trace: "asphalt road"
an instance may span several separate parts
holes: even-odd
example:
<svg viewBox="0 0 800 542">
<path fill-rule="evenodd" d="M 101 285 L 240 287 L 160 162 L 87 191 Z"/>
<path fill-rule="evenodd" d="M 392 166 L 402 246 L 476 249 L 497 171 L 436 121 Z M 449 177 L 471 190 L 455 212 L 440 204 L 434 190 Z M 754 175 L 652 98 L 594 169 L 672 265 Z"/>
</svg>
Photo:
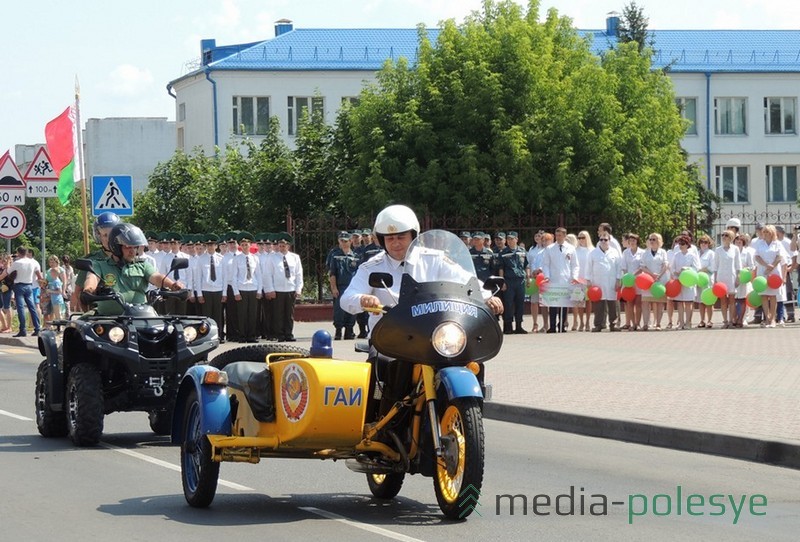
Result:
<svg viewBox="0 0 800 542">
<path fill-rule="evenodd" d="M 218 540 L 222 538 L 288 540 L 533 540 L 796 540 L 800 526 L 800 471 L 715 457 L 568 434 L 486 420 L 487 459 L 485 480 L 478 510 L 465 522 L 446 522 L 438 512 L 431 479 L 408 477 L 398 499 L 384 503 L 370 497 L 363 475 L 350 472 L 342 463 L 302 460 L 264 460 L 258 465 L 223 463 L 217 498 L 209 509 L 195 510 L 184 502 L 178 470 L 178 450 L 164 438 L 151 434 L 144 413 L 118 413 L 107 416 L 102 447 L 77 450 L 65 439 L 43 439 L 37 433 L 33 419 L 33 379 L 40 356 L 31 349 L 0 347 L 0 531 L 4 540 L 83 540 L 88 537 L 121 540 Z M 510 499 L 501 495 L 516 495 L 512 514 Z"/>
</svg>

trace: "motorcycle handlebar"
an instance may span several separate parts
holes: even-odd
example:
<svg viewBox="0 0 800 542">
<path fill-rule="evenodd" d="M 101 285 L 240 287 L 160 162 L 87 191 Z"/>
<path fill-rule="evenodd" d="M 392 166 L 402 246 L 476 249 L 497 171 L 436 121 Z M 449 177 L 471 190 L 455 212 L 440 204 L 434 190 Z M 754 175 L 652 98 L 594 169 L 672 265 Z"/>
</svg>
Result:
<svg viewBox="0 0 800 542">
<path fill-rule="evenodd" d="M 376 307 L 367 307 L 363 309 L 365 312 L 377 314 L 382 314 L 386 312 L 386 308 L 382 305 L 380 305 Z"/>
</svg>

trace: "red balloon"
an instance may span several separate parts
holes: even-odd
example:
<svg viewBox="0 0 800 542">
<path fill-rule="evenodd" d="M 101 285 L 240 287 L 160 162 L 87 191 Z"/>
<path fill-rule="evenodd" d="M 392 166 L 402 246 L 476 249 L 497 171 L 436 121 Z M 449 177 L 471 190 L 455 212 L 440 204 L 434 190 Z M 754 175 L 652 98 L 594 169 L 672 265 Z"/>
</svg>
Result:
<svg viewBox="0 0 800 542">
<path fill-rule="evenodd" d="M 712 286 L 712 291 L 716 297 L 721 298 L 728 296 L 728 289 L 726 284 L 722 282 L 717 282 Z"/>
<path fill-rule="evenodd" d="M 635 287 L 622 287 L 620 295 L 622 299 L 628 302 L 633 302 L 637 294 Z"/>
<path fill-rule="evenodd" d="M 536 284 L 541 288 L 543 282 L 545 282 L 546 278 L 543 273 L 541 273 L 536 276 Z"/>
<path fill-rule="evenodd" d="M 638 288 L 642 290 L 649 290 L 655 281 L 654 281 L 653 277 L 644 273 L 640 273 L 642 274 L 637 275 L 635 279 L 635 283 Z"/>
<path fill-rule="evenodd" d="M 767 280 L 768 286 L 773 289 L 779 288 L 783 285 L 783 281 L 779 275 L 773 274 L 768 277 Z"/>
<path fill-rule="evenodd" d="M 671 298 L 674 298 L 681 294 L 682 286 L 680 281 L 676 279 L 670 279 L 666 284 L 666 295 Z"/>
<path fill-rule="evenodd" d="M 587 292 L 587 297 L 590 301 L 595 302 L 599 302 L 602 298 L 602 291 L 600 287 L 596 286 L 591 286 Z"/>
</svg>

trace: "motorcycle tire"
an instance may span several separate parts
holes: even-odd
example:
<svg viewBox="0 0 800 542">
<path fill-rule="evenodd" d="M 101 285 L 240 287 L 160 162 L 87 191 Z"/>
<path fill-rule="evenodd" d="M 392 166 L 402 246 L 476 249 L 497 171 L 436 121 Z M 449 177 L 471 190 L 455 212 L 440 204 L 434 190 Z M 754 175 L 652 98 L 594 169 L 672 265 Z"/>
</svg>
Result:
<svg viewBox="0 0 800 542">
<path fill-rule="evenodd" d="M 70 370 L 67 382 L 66 397 L 66 414 L 69 437 L 76 446 L 97 446 L 103 432 L 104 414 L 104 404 L 101 375 L 94 366 L 88 363 L 79 363 Z"/>
<path fill-rule="evenodd" d="M 253 361 L 264 362 L 268 354 L 284 353 L 295 354 L 299 354 L 304 357 L 308 357 L 310 354 L 309 350 L 300 347 L 278 344 L 260 344 L 239 347 L 226 351 L 213 358 L 209 363 L 211 366 L 221 370 L 228 364 L 241 361 Z M 283 358 L 276 356 L 271 360 L 277 361 Z"/>
<path fill-rule="evenodd" d="M 35 402 L 36 422 L 37 428 L 41 436 L 49 438 L 52 437 L 65 437 L 68 433 L 68 429 L 66 419 L 66 415 L 64 411 L 55 411 L 51 409 L 47 392 L 49 385 L 49 378 L 48 360 L 42 361 L 37 370 L 35 388 Z"/>
<path fill-rule="evenodd" d="M 215 496 L 219 475 L 220 463 L 212 461 L 212 452 L 210 442 L 202 431 L 201 422 L 201 407 L 199 398 L 196 390 L 192 389 L 185 404 L 184 427 L 180 446 L 181 452 L 181 474 L 183 489 L 186 501 L 191 506 L 197 508 L 204 508 L 210 505 Z"/>
<path fill-rule="evenodd" d="M 172 409 L 168 410 L 153 410 L 148 412 L 149 425 L 154 434 L 163 436 L 171 434 L 172 426 Z"/>
<path fill-rule="evenodd" d="M 404 481 L 405 473 L 373 474 L 369 473 L 366 475 L 369 488 L 373 496 L 380 499 L 392 499 L 399 493 Z"/>
<path fill-rule="evenodd" d="M 473 512 L 480 496 L 484 470 L 484 432 L 480 402 L 476 397 L 457 398 L 445 406 L 440 418 L 440 427 L 444 450 L 443 457 L 437 459 L 434 477 L 434 487 L 439 507 L 448 519 L 464 519 Z"/>
</svg>

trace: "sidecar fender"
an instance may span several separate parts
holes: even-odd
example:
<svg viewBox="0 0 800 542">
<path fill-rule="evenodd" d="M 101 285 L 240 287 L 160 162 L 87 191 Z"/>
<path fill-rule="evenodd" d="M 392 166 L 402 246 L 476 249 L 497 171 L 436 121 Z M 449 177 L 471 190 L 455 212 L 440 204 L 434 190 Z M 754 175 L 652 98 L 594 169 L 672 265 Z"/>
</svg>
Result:
<svg viewBox="0 0 800 542">
<path fill-rule="evenodd" d="M 475 375 L 470 371 L 463 367 L 446 367 L 438 371 L 437 377 L 443 386 L 447 394 L 449 400 L 462 397 L 474 397 L 483 399 L 480 385 Z"/>
<path fill-rule="evenodd" d="M 206 373 L 213 372 L 219 372 L 219 370 L 209 365 L 196 365 L 189 368 L 181 382 L 176 401 L 173 419 L 171 440 L 173 444 L 181 444 L 184 432 L 186 404 L 191 391 L 195 390 L 199 399 L 201 408 L 201 429 L 203 434 L 230 435 L 231 429 L 231 408 L 227 386 L 223 384 L 212 384 L 204 383 Z"/>
</svg>

